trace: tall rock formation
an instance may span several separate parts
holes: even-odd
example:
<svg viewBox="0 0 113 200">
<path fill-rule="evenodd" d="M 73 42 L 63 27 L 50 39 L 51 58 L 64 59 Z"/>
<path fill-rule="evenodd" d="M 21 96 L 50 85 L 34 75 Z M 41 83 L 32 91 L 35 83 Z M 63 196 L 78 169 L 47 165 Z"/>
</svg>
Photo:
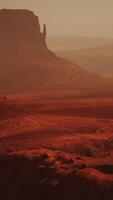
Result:
<svg viewBox="0 0 113 200">
<path fill-rule="evenodd" d="M 46 42 L 47 30 L 46 25 L 44 23 L 43 30 L 44 39 Z"/>
<path fill-rule="evenodd" d="M 46 42 L 46 25 L 44 25 L 44 28 L 42 33 L 40 30 L 40 26 L 38 17 L 34 15 L 35 14 L 31 11 L 25 10 L 11 10 L 4 9 L 0 10 L 0 56 L 8 56 L 6 57 L 13 56 L 23 56 L 35 55 L 37 56 L 42 53 L 48 53 Z"/>
<path fill-rule="evenodd" d="M 88 91 L 102 93 L 112 91 L 113 81 L 111 81 L 95 74 L 90 73 L 71 63 L 55 56 L 52 52 L 48 50 L 46 43 L 46 33 L 47 35 L 46 25 L 44 25 L 42 33 L 40 30 L 40 26 L 38 17 L 32 12 L 27 10 L 10 10 L 4 9 L 0 11 L 0 94 L 6 93 L 5 94 L 9 93 L 26 91 L 28 92 L 32 91 L 47 90 L 74 90 Z"/>
</svg>

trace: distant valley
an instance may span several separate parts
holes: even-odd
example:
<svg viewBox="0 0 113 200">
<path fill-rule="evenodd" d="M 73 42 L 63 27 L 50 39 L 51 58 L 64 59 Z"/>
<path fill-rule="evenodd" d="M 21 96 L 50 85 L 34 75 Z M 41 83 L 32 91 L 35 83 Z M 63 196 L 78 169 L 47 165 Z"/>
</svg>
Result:
<svg viewBox="0 0 113 200">
<path fill-rule="evenodd" d="M 66 59 L 74 63 L 91 72 L 97 73 L 101 75 L 109 77 L 113 77 L 113 41 L 112 39 L 96 38 L 90 38 L 70 37 L 65 37 L 63 38 L 65 39 L 61 40 L 62 37 L 49 37 L 48 40 L 48 44 L 49 48 L 53 50 L 56 54 L 56 55 Z"/>
</svg>

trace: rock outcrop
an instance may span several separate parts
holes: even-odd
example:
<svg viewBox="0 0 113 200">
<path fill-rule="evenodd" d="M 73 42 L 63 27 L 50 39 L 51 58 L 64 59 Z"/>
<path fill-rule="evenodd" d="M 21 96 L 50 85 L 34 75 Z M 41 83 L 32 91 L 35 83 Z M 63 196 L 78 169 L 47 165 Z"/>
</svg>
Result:
<svg viewBox="0 0 113 200">
<path fill-rule="evenodd" d="M 18 92 L 36 92 L 40 90 L 75 90 L 86 90 L 89 94 L 89 90 L 99 94 L 108 93 L 111 95 L 113 82 L 108 79 L 86 71 L 75 65 L 63 59 L 56 57 L 52 52 L 48 50 L 46 43 L 46 33 L 47 35 L 46 24 L 43 28 L 43 32 L 40 31 L 40 26 L 38 17 L 32 12 L 27 10 L 10 10 L 4 9 L 0 11 L 0 93 L 3 94 Z"/>
<path fill-rule="evenodd" d="M 45 154 L 43 149 L 38 152 L 34 152 L 34 156 L 32 152 L 10 153 L 0 157 L 0 183 L 1 187 L 0 188 L 1 200 L 6 200 L 10 199 L 15 200 L 25 200 L 23 199 L 32 200 L 36 200 L 38 199 L 43 200 L 47 199 L 48 200 L 73 200 L 75 199 L 80 200 L 84 200 L 84 199 L 88 200 L 92 199 L 93 200 L 112 200 L 113 196 L 113 175 L 111 174 L 108 175 L 104 174 L 98 170 L 93 168 L 87 168 L 85 164 L 78 165 L 79 160 L 74 160 L 67 154 L 62 153 L 58 152 L 52 152 L 45 150 Z"/>
<path fill-rule="evenodd" d="M 4 56 L 6 57 L 13 56 L 20 57 L 32 55 L 37 55 L 47 51 L 46 38 L 46 26 L 44 23 L 43 32 L 41 32 L 40 27 L 39 20 L 37 16 L 36 17 L 32 11 L 24 10 L 13 10 L 2 9 L 0 12 L 0 56 Z"/>
</svg>

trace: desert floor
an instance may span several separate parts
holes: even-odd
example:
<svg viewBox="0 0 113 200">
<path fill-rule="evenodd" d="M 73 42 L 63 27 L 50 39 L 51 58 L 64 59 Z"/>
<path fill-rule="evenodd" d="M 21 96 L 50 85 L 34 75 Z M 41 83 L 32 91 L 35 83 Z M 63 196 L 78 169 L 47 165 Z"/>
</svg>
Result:
<svg viewBox="0 0 113 200">
<path fill-rule="evenodd" d="M 24 199 L 23 194 L 29 200 L 34 193 L 33 199 L 45 199 L 43 192 L 44 190 L 48 200 L 53 198 L 53 193 L 56 192 L 56 196 L 54 199 L 62 199 L 71 200 L 75 199 L 79 200 L 84 199 L 84 194 L 86 200 L 90 199 L 93 194 L 93 200 L 109 199 L 113 199 L 113 119 L 113 97 L 91 97 L 69 94 L 60 93 L 48 94 L 39 93 L 38 95 L 32 94 L 10 95 L 0 98 L 0 160 L 0 166 L 2 174 L 0 180 L 0 185 L 3 181 L 4 188 L 8 188 L 10 199 Z M 30 193 L 29 195 L 18 188 L 22 183 L 24 179 L 23 187 L 28 189 L 30 186 Z M 2 199 L 9 199 L 3 188 L 2 197 Z M 31 184 L 36 190 L 35 193 L 32 187 L 28 184 Z M 15 187 L 15 191 L 12 196 L 13 187 Z M 38 189 L 36 189 L 36 179 L 38 185 Z M 11 185 L 9 188 L 9 177 Z M 26 177 L 30 178 L 29 182 Z M 68 188 L 66 192 L 64 188 Z M 34 176 L 34 170 L 36 174 Z M 26 181 L 28 185 L 26 187 Z M 20 193 L 21 197 L 18 196 Z"/>
</svg>

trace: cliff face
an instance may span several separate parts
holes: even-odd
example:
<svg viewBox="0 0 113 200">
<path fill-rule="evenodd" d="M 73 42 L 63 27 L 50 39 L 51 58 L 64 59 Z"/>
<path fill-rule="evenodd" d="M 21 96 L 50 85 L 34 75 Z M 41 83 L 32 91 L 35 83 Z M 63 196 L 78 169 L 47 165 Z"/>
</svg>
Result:
<svg viewBox="0 0 113 200">
<path fill-rule="evenodd" d="M 38 55 L 39 50 L 40 52 L 40 53 L 44 51 L 46 52 L 47 51 L 46 40 L 46 27 L 44 24 L 43 32 L 40 31 L 40 26 L 38 17 L 34 15 L 35 14 L 31 11 L 25 10 L 10 10 L 4 9 L 0 11 L 0 55 L 4 56 L 4 55 L 8 57 L 12 55 L 12 56 L 16 55 L 17 56 L 27 55 L 27 56 L 34 53 L 34 54 Z"/>
</svg>

